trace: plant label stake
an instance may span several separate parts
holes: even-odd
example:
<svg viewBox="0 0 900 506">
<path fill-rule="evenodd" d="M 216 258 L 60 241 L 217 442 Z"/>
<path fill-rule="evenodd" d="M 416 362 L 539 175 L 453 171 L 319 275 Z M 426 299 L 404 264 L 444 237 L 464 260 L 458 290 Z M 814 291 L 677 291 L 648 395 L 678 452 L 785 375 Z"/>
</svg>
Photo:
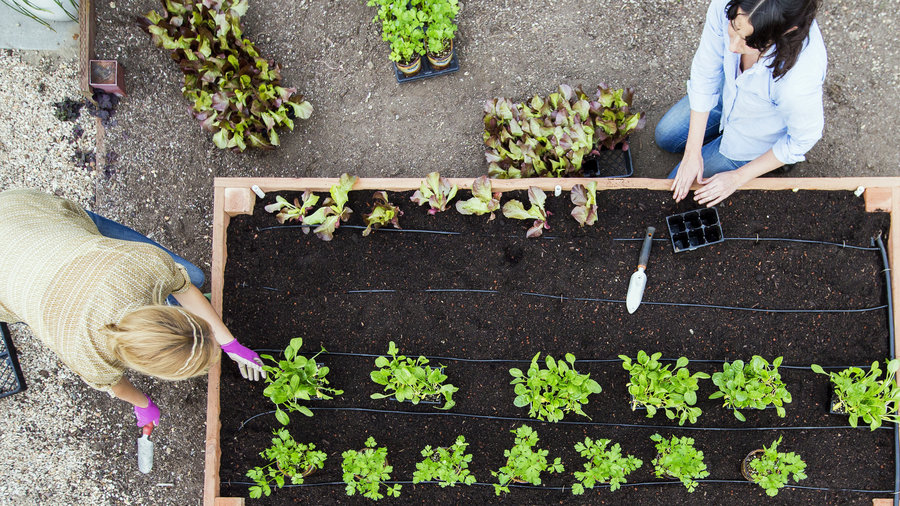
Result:
<svg viewBox="0 0 900 506">
<path fill-rule="evenodd" d="M 152 432 L 154 426 L 152 422 L 142 427 L 142 436 L 137 441 L 137 450 L 138 468 L 141 473 L 147 474 L 151 472 L 153 465 L 153 458 L 154 446 L 153 442 L 149 440 L 149 436 Z"/>
<path fill-rule="evenodd" d="M 632 274 L 630 280 L 626 298 L 626 307 L 629 314 L 634 313 L 637 309 L 641 302 L 647 278 L 645 272 L 652 244 L 652 238 L 656 228 L 649 226 L 647 230 L 641 249 L 637 271 Z"/>
</svg>

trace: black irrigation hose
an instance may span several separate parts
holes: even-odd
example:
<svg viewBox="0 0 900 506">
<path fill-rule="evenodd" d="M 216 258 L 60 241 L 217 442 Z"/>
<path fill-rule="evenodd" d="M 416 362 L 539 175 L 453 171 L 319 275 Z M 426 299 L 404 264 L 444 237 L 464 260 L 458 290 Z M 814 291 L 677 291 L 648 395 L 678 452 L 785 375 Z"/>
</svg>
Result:
<svg viewBox="0 0 900 506">
<path fill-rule="evenodd" d="M 894 317 L 893 310 L 891 270 L 886 250 L 880 234 L 875 239 L 883 260 L 886 283 L 888 307 L 889 305 L 888 315 L 889 349 L 892 355 L 896 359 L 895 348 Z M 900 427 L 894 423 L 894 451 L 895 463 L 894 506 L 900 505 L 900 496 L 896 495 L 900 492 Z"/>
<path fill-rule="evenodd" d="M 761 242 L 765 241 L 770 242 L 777 241 L 824 245 L 833 246 L 849 249 L 872 251 L 879 251 L 878 247 L 868 247 L 849 245 L 845 242 L 839 243 L 827 241 L 808 240 L 804 239 L 780 238 L 769 238 L 756 236 L 755 238 L 724 237 L 724 241 L 748 241 Z M 613 241 L 627 242 L 630 241 L 643 241 L 642 237 L 638 238 L 614 238 Z M 654 241 L 670 241 L 670 238 L 655 238 Z"/>
</svg>

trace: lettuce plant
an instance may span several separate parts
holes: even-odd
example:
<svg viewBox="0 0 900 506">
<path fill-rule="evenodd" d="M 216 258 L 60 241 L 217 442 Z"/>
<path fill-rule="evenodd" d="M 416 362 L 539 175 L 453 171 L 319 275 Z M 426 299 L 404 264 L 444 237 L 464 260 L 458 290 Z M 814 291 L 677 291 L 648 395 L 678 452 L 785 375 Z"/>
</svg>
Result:
<svg viewBox="0 0 900 506">
<path fill-rule="evenodd" d="M 587 374 L 580 374 L 574 368 L 575 356 L 570 353 L 565 354 L 565 360 L 555 360 L 549 355 L 545 357 L 546 369 L 541 369 L 538 361 L 541 353 L 536 353 L 526 373 L 515 367 L 508 370 L 514 379 L 509 383 L 515 385 L 515 396 L 514 404 L 518 407 L 530 406 L 529 416 L 541 420 L 556 422 L 564 418 L 565 413 L 573 412 L 589 418 L 582 410 L 582 406 L 587 404 L 589 395 L 602 392 L 600 385 Z"/>
<path fill-rule="evenodd" d="M 546 197 L 545 193 L 539 188 L 531 186 L 528 191 L 529 200 L 531 204 L 530 208 L 526 211 L 522 203 L 515 199 L 507 202 L 502 208 L 502 212 L 505 217 L 524 220 L 533 219 L 533 224 L 526 233 L 527 238 L 539 237 L 542 233 L 543 229 L 549 229 L 548 218 L 552 213 L 548 212 L 544 208 Z"/>
<path fill-rule="evenodd" d="M 538 433 L 525 424 L 511 431 L 515 436 L 515 445 L 510 450 L 504 450 L 504 455 L 507 459 L 506 464 L 497 471 L 492 471 L 492 475 L 498 478 L 498 484 L 494 484 L 495 494 L 499 496 L 502 492 L 509 493 L 508 485 L 512 482 L 523 482 L 535 485 L 541 485 L 540 475 L 544 472 L 553 473 L 560 473 L 564 471 L 560 458 L 556 457 L 552 463 L 548 462 L 547 458 L 549 451 L 535 448 L 538 442 Z"/>
<path fill-rule="evenodd" d="M 457 185 L 451 185 L 447 179 L 441 177 L 438 172 L 431 172 L 422 182 L 419 189 L 415 191 L 410 200 L 421 206 L 427 203 L 431 206 L 427 213 L 432 215 L 447 210 L 450 202 L 456 195 L 458 191 Z"/>
<path fill-rule="evenodd" d="M 849 414 L 849 422 L 852 427 L 857 427 L 859 418 L 870 425 L 871 430 L 877 429 L 884 422 L 900 423 L 898 412 L 900 404 L 900 389 L 896 382 L 896 374 L 900 366 L 900 359 L 892 359 L 886 363 L 886 377 L 881 381 L 881 370 L 877 361 L 873 362 L 868 372 L 856 367 L 851 367 L 838 372 L 826 373 L 821 366 L 814 364 L 810 367 L 815 373 L 827 375 L 834 387 L 834 392 L 838 398 L 838 402 L 831 410 Z"/>
<path fill-rule="evenodd" d="M 463 435 L 459 435 L 452 446 L 433 448 L 429 445 L 422 450 L 421 455 L 426 459 L 416 464 L 416 470 L 413 475 L 413 483 L 419 483 L 425 481 L 437 481 L 443 489 L 448 486 L 452 487 L 459 483 L 470 485 L 476 482 L 476 478 L 469 472 L 468 465 L 472 459 L 472 455 L 465 453 L 468 446 Z"/>
<path fill-rule="evenodd" d="M 287 429 L 282 428 L 274 431 L 275 436 L 272 440 L 272 445 L 259 454 L 269 462 L 264 466 L 257 466 L 245 474 L 257 484 L 249 488 L 249 497 L 257 499 L 263 495 L 270 496 L 272 482 L 279 488 L 284 487 L 287 478 L 293 484 L 298 485 L 304 482 L 304 475 L 310 473 L 316 469 L 322 469 L 327 456 L 324 452 L 315 450 L 315 445 L 311 443 L 307 444 L 297 443 Z"/>
<path fill-rule="evenodd" d="M 576 207 L 572 210 L 571 214 L 581 226 L 588 225 L 592 225 L 598 220 L 598 211 L 596 197 L 596 187 L 597 185 L 595 181 L 591 181 L 586 188 L 584 185 L 578 184 L 574 185 L 570 193 L 570 197 L 571 201 Z"/>
<path fill-rule="evenodd" d="M 312 410 L 299 404 L 299 400 L 308 401 L 314 398 L 325 400 L 330 399 L 335 395 L 341 395 L 344 391 L 328 387 L 329 382 L 326 378 L 330 368 L 318 364 L 315 359 L 324 349 L 309 359 L 299 354 L 303 342 L 302 338 L 293 338 L 285 349 L 284 359 L 276 361 L 271 355 L 262 354 L 261 358 L 271 361 L 275 366 L 263 364 L 262 369 L 267 373 L 265 379 L 268 384 L 263 393 L 267 397 L 276 405 L 276 417 L 284 426 L 290 422 L 287 412 L 299 412 L 307 416 L 313 416 Z"/>
<path fill-rule="evenodd" d="M 243 35 L 240 19 L 248 11 L 248 0 L 161 0 L 165 10 L 160 13 L 153 11 L 138 19 L 141 28 L 151 35 L 152 42 L 157 46 L 171 51 L 171 55 L 184 73 L 183 96 L 192 103 L 191 112 L 205 130 L 213 131 L 213 141 L 218 148 L 242 152 L 248 147 L 270 149 L 280 144 L 276 127 L 286 127 L 293 130 L 295 118 L 308 119 L 313 107 L 293 88 L 281 87 L 281 69 L 270 60 L 262 58 L 252 42 Z"/>
<path fill-rule="evenodd" d="M 282 196 L 276 196 L 276 202 L 265 206 L 265 211 L 271 213 L 276 213 L 276 220 L 282 224 L 287 221 L 298 221 L 302 222 L 308 211 L 318 203 L 319 197 L 308 190 L 302 194 L 302 201 L 295 198 L 293 204 L 289 202 Z"/>
<path fill-rule="evenodd" d="M 374 195 L 375 200 L 371 212 L 362 216 L 367 228 L 363 232 L 363 236 L 369 235 L 373 230 L 377 229 L 386 224 L 392 224 L 395 228 L 400 229 L 398 218 L 404 213 L 399 208 L 390 202 L 386 191 L 377 191 Z"/>
<path fill-rule="evenodd" d="M 763 452 L 750 459 L 748 473 L 752 481 L 760 486 L 766 491 L 767 495 L 773 497 L 777 495 L 779 490 L 785 486 L 791 476 L 796 483 L 807 477 L 805 473 L 806 464 L 801 457 L 793 452 L 785 453 L 776 451 L 782 440 L 781 436 L 768 447 L 763 447 Z"/>
<path fill-rule="evenodd" d="M 382 39 L 390 44 L 391 52 L 389 57 L 392 62 L 408 63 L 420 56 L 425 54 L 425 38 L 424 25 L 427 15 L 421 8 L 422 0 L 416 0 L 412 2 L 403 2 L 392 0 L 368 0 L 366 5 L 378 7 L 378 11 L 372 23 L 381 23 Z"/>
<path fill-rule="evenodd" d="M 717 372 L 712 375 L 712 382 L 720 389 L 708 398 L 713 399 L 724 398 L 724 407 L 733 409 L 735 417 L 743 422 L 747 418 L 737 409 L 742 408 L 763 409 L 770 405 L 775 405 L 778 417 L 786 417 L 786 411 L 783 405 L 792 401 L 791 396 L 780 376 L 778 368 L 782 362 L 783 357 L 777 357 L 771 365 L 762 357 L 755 355 L 748 364 L 738 359 L 732 363 L 724 362 L 723 372 Z"/>
<path fill-rule="evenodd" d="M 609 483 L 611 492 L 617 490 L 622 483 L 626 483 L 626 476 L 641 466 L 643 462 L 639 459 L 631 455 L 623 456 L 618 442 L 609 447 L 610 440 L 606 439 L 593 440 L 585 436 L 584 442 L 576 443 L 575 450 L 583 457 L 589 460 L 584 464 L 585 472 L 575 471 L 574 475 L 579 482 L 572 485 L 572 495 L 582 495 L 585 488 L 592 489 L 596 483 L 604 484 Z"/>
<path fill-rule="evenodd" d="M 438 409 L 446 410 L 456 405 L 451 396 L 459 389 L 451 384 L 443 384 L 447 377 L 443 372 L 443 367 L 433 368 L 427 365 L 428 361 L 424 356 L 420 356 L 415 360 L 402 355 L 398 356 L 398 349 L 393 341 L 390 341 L 388 353 L 392 359 L 380 355 L 375 362 L 376 367 L 381 368 L 371 372 L 370 377 L 376 383 L 385 387 L 385 391 L 393 393 L 374 393 L 369 397 L 376 399 L 392 397 L 401 402 L 408 400 L 414 404 L 434 397 L 443 396 L 445 400 L 444 406 Z"/>
<path fill-rule="evenodd" d="M 313 231 L 319 238 L 325 241 L 331 240 L 335 231 L 340 225 L 340 223 L 348 221 L 353 209 L 346 207 L 349 192 L 355 184 L 358 178 L 345 173 L 340 176 L 339 183 L 330 187 L 330 198 L 326 198 L 321 207 L 312 214 L 302 219 L 303 225 L 318 225 Z M 304 232 L 308 234 L 308 229 L 304 227 Z"/>
<path fill-rule="evenodd" d="M 492 186 L 490 180 L 487 176 L 482 176 L 474 180 L 473 184 L 472 193 L 473 197 L 467 200 L 458 200 L 456 204 L 456 208 L 459 213 L 465 215 L 481 215 L 490 213 L 489 222 L 495 218 L 494 212 L 500 208 L 499 204 L 501 195 L 500 192 L 492 193 Z"/>
<path fill-rule="evenodd" d="M 458 0 L 423 0 L 423 10 L 425 14 L 426 31 L 425 32 L 427 52 L 436 55 L 444 53 L 450 49 L 450 43 L 455 37 L 457 25 L 453 22 L 459 11 Z"/>
<path fill-rule="evenodd" d="M 345 489 L 348 496 L 354 496 L 357 492 L 365 497 L 374 500 L 380 500 L 386 495 L 390 497 L 399 497 L 401 484 L 388 485 L 383 482 L 390 480 L 390 474 L 393 470 L 392 466 L 388 465 L 387 458 L 387 449 L 383 447 L 376 448 L 377 444 L 373 437 L 369 437 L 365 443 L 365 448 L 361 450 L 348 450 L 342 453 L 343 480 L 346 485 Z M 385 492 L 381 493 L 381 487 L 384 484 Z"/>
<path fill-rule="evenodd" d="M 650 356 L 642 350 L 638 353 L 637 362 L 632 363 L 632 359 L 624 355 L 618 355 L 623 361 L 623 368 L 630 372 L 630 381 L 627 385 L 628 391 L 633 396 L 632 411 L 640 404 L 646 408 L 648 418 L 652 418 L 658 410 L 663 410 L 670 420 L 678 419 L 679 425 L 683 425 L 686 420 L 695 423 L 702 412 L 701 408 L 694 406 L 697 400 L 698 380 L 710 378 L 708 374 L 700 372 L 692 374 L 686 369 L 689 360 L 683 356 L 678 359 L 674 369 L 670 371 L 670 365 L 663 366 L 659 361 L 662 353 L 656 353 Z"/>
<path fill-rule="evenodd" d="M 710 476 L 704 461 L 704 453 L 694 447 L 694 439 L 687 437 L 672 436 L 669 440 L 655 433 L 650 439 L 656 443 L 657 456 L 653 460 L 655 475 L 659 478 L 667 476 L 680 480 L 689 492 L 693 492 L 698 484 L 695 480 Z"/>
</svg>

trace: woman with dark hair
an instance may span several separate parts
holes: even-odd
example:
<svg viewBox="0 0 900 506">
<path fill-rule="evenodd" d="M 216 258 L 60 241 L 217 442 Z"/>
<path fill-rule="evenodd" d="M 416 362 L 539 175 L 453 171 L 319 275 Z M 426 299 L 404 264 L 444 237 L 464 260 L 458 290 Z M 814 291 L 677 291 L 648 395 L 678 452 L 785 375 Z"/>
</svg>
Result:
<svg viewBox="0 0 900 506">
<path fill-rule="evenodd" d="M 680 201 L 686 197 L 694 180 L 701 185 L 693 197 L 699 204 L 716 205 L 750 180 L 783 166 L 805 160 L 805 155 L 821 137 L 824 123 L 822 90 L 827 64 L 825 46 L 815 18 L 818 0 L 713 0 L 708 10 L 700 44 L 692 63 L 690 79 L 687 84 L 687 95 L 667 112 L 656 127 L 656 142 L 664 150 L 675 153 L 683 152 L 682 162 L 670 173 L 674 200 Z"/>
</svg>

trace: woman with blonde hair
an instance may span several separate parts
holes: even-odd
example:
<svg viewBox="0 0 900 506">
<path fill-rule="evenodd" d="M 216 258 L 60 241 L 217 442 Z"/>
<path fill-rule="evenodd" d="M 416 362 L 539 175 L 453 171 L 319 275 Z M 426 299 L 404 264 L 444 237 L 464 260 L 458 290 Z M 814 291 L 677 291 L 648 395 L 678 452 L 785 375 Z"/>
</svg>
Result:
<svg viewBox="0 0 900 506">
<path fill-rule="evenodd" d="M 204 283 L 203 271 L 130 228 L 86 211 L 73 202 L 33 190 L 10 190 L 0 193 L 0 237 L 4 238 L 5 249 L 0 259 L 0 321 L 27 323 L 35 335 L 90 386 L 133 404 L 138 426 L 159 425 L 160 409 L 123 375 L 126 368 L 165 380 L 180 380 L 204 374 L 220 357 L 220 347 L 237 363 L 245 379 L 258 380 L 264 375 L 258 355 L 237 342 L 198 288 Z"/>
</svg>

